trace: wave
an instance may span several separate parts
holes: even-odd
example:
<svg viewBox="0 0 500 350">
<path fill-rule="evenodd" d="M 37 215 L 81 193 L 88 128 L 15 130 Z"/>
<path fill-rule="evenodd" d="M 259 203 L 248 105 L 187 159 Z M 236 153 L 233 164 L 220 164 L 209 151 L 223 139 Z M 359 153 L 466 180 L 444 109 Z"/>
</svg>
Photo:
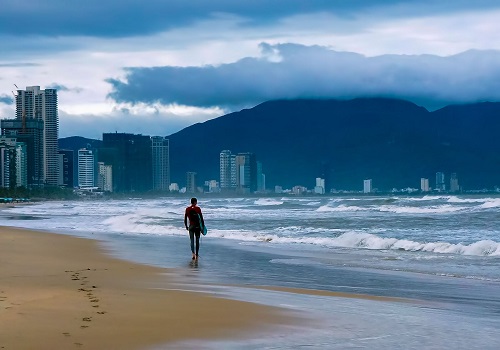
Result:
<svg viewBox="0 0 500 350">
<path fill-rule="evenodd" d="M 473 255 L 480 256 L 500 256 L 500 243 L 490 240 L 482 240 L 467 245 L 460 243 L 456 244 L 445 242 L 432 242 L 422 243 L 409 240 L 393 238 L 383 238 L 372 234 L 366 233 L 361 234 L 350 232 L 343 234 L 334 240 L 337 246 L 348 248 L 362 248 L 378 250 L 385 250 L 389 249 L 393 250 L 420 251 L 447 254 Z"/>
<path fill-rule="evenodd" d="M 460 211 L 467 209 L 467 207 L 448 205 L 441 205 L 422 207 L 402 206 L 398 206 L 392 205 L 390 206 L 382 206 L 377 209 L 383 212 L 390 212 L 398 214 L 428 214 L 433 213 L 437 214 L 444 213 L 450 213 Z"/>
<path fill-rule="evenodd" d="M 332 207 L 328 205 L 323 205 L 316 209 L 317 212 L 337 212 L 358 211 L 365 211 L 372 210 L 372 208 L 366 207 L 353 206 L 349 206 L 341 204 L 342 205 L 340 205 L 336 207 Z"/>
<path fill-rule="evenodd" d="M 255 205 L 267 206 L 274 205 L 281 205 L 285 202 L 266 198 L 261 198 L 255 201 L 254 202 Z"/>
</svg>

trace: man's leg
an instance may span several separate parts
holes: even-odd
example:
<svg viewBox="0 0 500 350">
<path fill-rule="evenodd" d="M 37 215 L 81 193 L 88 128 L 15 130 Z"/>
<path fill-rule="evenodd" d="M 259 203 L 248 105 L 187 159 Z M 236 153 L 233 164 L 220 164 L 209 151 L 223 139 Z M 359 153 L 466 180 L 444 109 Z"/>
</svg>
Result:
<svg viewBox="0 0 500 350">
<path fill-rule="evenodd" d="M 195 232 L 196 242 L 196 257 L 198 257 L 199 250 L 200 244 L 200 232 L 201 234 L 200 230 L 198 230 Z"/>
<path fill-rule="evenodd" d="M 191 251 L 193 255 L 193 259 L 195 257 L 194 254 L 195 254 L 194 239 L 195 234 L 194 229 L 189 228 L 190 243 L 191 247 Z"/>
</svg>

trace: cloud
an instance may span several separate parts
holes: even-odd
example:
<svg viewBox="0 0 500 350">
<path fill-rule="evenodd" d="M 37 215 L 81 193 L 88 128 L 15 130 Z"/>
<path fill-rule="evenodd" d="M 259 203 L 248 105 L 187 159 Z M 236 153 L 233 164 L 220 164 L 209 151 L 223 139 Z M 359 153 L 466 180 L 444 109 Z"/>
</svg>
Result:
<svg viewBox="0 0 500 350">
<path fill-rule="evenodd" d="M 435 13 L 447 13 L 471 10 L 499 8 L 498 2 L 494 0 L 477 0 L 473 1 L 459 0 L 423 0 L 419 1 L 409 0 L 375 0 L 371 1 L 355 0 L 348 1 L 342 0 L 275 0 L 271 2 L 267 0 L 241 1 L 225 0 L 171 0 L 167 1 L 161 0 L 138 1 L 134 0 L 87 0 L 74 3 L 63 0 L 40 1 L 38 0 L 12 1 L 3 0 L 0 15 L 0 33 L 19 36 L 27 35 L 34 36 L 81 36 L 120 37 L 152 34 L 178 27 L 190 25 L 198 21 L 220 16 L 238 16 L 246 19 L 247 25 L 261 25 L 299 14 L 329 13 L 344 17 L 349 17 L 361 12 L 367 12 L 387 16 L 410 17 L 417 15 Z"/>
<path fill-rule="evenodd" d="M 355 53 L 334 51 L 325 47 L 288 44 L 269 45 L 261 44 L 262 54 L 258 57 L 247 57 L 230 64 L 184 67 L 167 66 L 145 68 L 141 67 L 127 68 L 125 80 L 107 79 L 113 88 L 109 96 L 119 102 L 177 104 L 205 107 L 217 106 L 234 107 L 253 105 L 267 100 L 305 98 L 325 98 L 390 97 L 407 99 L 433 109 L 451 103 L 465 103 L 489 100 L 500 101 L 500 51 L 469 51 L 456 55 L 445 57 L 430 55 L 385 55 L 370 57 Z"/>
<path fill-rule="evenodd" d="M 83 91 L 83 89 L 78 87 L 73 88 L 69 88 L 66 86 L 62 84 L 54 83 L 47 85 L 46 88 L 51 89 L 55 89 L 59 91 L 79 93 Z"/>
<path fill-rule="evenodd" d="M 5 104 L 10 105 L 14 104 L 14 100 L 11 96 L 4 94 L 0 94 L 0 103 L 1 103 Z"/>
<path fill-rule="evenodd" d="M 0 68 L 3 67 L 11 68 L 14 67 L 35 67 L 40 66 L 40 65 L 36 63 L 22 62 L 14 62 L 12 63 L 0 63 Z"/>
<path fill-rule="evenodd" d="M 60 137 L 65 137 L 77 135 L 98 139 L 102 138 L 102 132 L 116 132 L 137 133 L 154 136 L 168 136 L 190 125 L 212 119 L 224 114 L 224 111 L 218 108 L 200 108 L 176 105 L 146 104 L 139 103 L 134 105 L 125 103 L 115 105 L 107 111 L 96 114 L 88 113 L 76 114 L 71 110 L 59 109 Z"/>
</svg>

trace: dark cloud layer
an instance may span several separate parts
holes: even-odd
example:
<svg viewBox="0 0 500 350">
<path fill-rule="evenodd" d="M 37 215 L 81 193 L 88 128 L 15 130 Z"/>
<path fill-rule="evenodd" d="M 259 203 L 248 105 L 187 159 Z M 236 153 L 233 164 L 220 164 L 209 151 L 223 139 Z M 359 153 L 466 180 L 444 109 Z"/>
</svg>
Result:
<svg viewBox="0 0 500 350">
<path fill-rule="evenodd" d="M 79 1 L 57 0 L 44 1 L 36 0 L 14 1 L 2 0 L 0 12 L 0 34 L 17 36 L 24 35 L 45 36 L 76 35 L 106 37 L 121 37 L 135 35 L 151 34 L 171 28 L 185 25 L 221 14 L 228 14 L 244 17 L 254 25 L 275 21 L 291 15 L 324 12 L 333 13 L 339 16 L 351 16 L 360 11 L 375 11 L 383 6 L 387 15 L 410 16 L 467 10 L 498 8 L 498 0 L 477 0 L 473 1 L 463 0 L 376 0 L 372 1 L 360 0 L 261 0 L 245 1 L 223 0 L 168 0 L 151 0 L 147 1 L 127 0 L 93 0 Z"/>
<path fill-rule="evenodd" d="M 46 88 L 53 89 L 55 89 L 59 91 L 72 92 L 80 93 L 83 89 L 81 88 L 76 87 L 74 88 L 70 88 L 62 84 L 54 83 L 47 85 Z"/>
<path fill-rule="evenodd" d="M 233 107 L 247 106 L 274 99 L 317 98 L 390 97 L 406 99 L 433 109 L 452 103 L 465 103 L 481 101 L 500 101 L 500 51 L 468 51 L 454 56 L 444 57 L 429 55 L 386 55 L 370 58 L 356 53 L 338 52 L 317 46 L 308 47 L 294 44 L 272 45 L 262 44 L 263 58 L 245 58 L 234 63 L 217 66 L 189 67 L 177 67 L 127 68 L 126 82 L 113 79 L 107 80 L 113 87 L 110 97 L 119 102 L 172 103 L 204 107 L 214 106 Z"/>
<path fill-rule="evenodd" d="M 0 103 L 7 104 L 7 105 L 11 105 L 15 102 L 14 101 L 13 97 L 10 96 L 5 94 L 0 94 Z"/>
</svg>

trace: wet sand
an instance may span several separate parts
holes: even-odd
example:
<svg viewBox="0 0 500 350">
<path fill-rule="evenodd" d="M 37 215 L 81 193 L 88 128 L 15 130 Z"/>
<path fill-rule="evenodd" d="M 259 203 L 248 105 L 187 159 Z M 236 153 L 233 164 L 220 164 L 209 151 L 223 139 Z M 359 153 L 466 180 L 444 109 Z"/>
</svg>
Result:
<svg viewBox="0 0 500 350">
<path fill-rule="evenodd" d="M 247 335 L 278 325 L 292 323 L 285 310 L 256 304 L 220 298 L 210 294 L 176 290 L 175 271 L 137 264 L 112 258 L 106 254 L 97 241 L 62 235 L 4 227 L 0 227 L 0 349 L 138 349 L 185 340 L 231 338 Z"/>
</svg>

